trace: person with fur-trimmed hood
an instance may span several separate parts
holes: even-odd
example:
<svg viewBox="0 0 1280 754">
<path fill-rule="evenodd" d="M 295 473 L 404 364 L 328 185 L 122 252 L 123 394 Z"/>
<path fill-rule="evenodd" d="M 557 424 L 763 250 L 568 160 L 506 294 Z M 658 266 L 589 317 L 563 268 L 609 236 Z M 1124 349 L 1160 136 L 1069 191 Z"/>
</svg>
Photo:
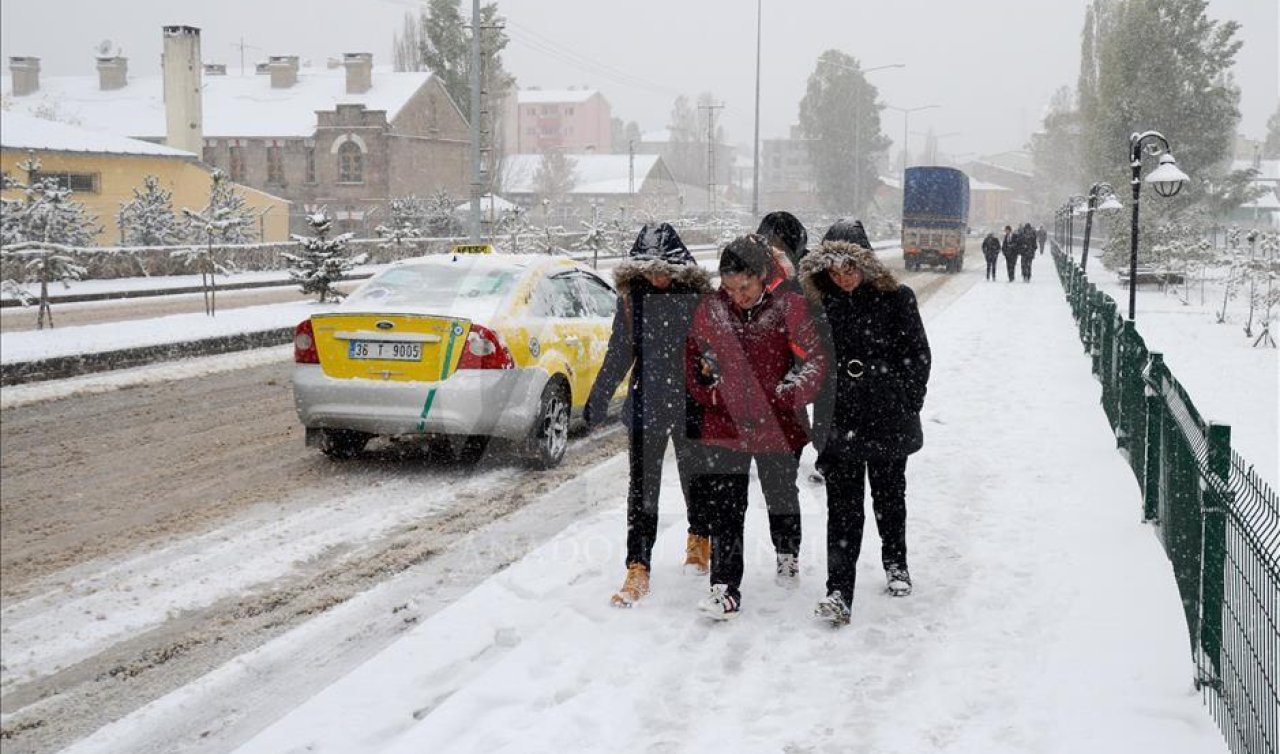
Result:
<svg viewBox="0 0 1280 754">
<path fill-rule="evenodd" d="M 752 234 L 734 239 L 723 249 L 719 262 L 720 290 L 704 297 L 695 312 L 685 350 L 685 378 L 689 391 L 702 408 L 700 472 L 693 486 L 710 510 L 712 526 L 711 594 L 697 606 L 701 612 L 719 621 L 738 615 L 743 567 L 743 541 L 750 466 L 755 461 L 769 516 L 771 537 L 777 556 L 777 581 L 784 586 L 796 586 L 801 535 L 800 511 L 796 479 L 801 449 L 810 441 L 807 405 L 815 399 L 826 374 L 827 354 L 806 299 L 787 285 L 769 290 L 766 285 L 772 266 L 772 251 L 764 237 Z"/>
<path fill-rule="evenodd" d="M 913 291 L 900 283 L 869 249 L 843 241 L 824 240 L 820 248 L 807 255 L 801 264 L 800 280 L 808 297 L 822 306 L 831 329 L 833 378 L 815 406 L 815 442 L 825 471 L 828 502 L 828 596 L 818 604 L 816 615 L 837 625 L 849 623 L 856 571 L 865 520 L 864 503 L 865 486 L 869 477 L 874 512 L 882 542 L 881 560 L 886 572 L 888 592 L 901 597 L 911 592 L 906 543 L 906 458 L 924 445 L 920 415 L 930 371 L 931 352 Z"/>
<path fill-rule="evenodd" d="M 619 296 L 607 351 L 583 413 L 589 430 L 603 423 L 610 403 L 627 371 L 631 373 L 621 417 L 629 432 L 630 479 L 628 493 L 626 576 L 623 586 L 611 597 L 611 604 L 629 607 L 649 592 L 651 552 L 656 538 L 662 467 L 668 440 L 673 444 L 689 520 L 685 562 L 703 574 L 709 569 L 710 551 L 709 525 L 702 506 L 691 497 L 690 486 L 693 458 L 698 446 L 688 432 L 698 426 L 698 408 L 685 389 L 683 362 L 685 338 L 701 295 L 711 290 L 710 273 L 698 264 L 671 224 L 644 225 L 629 252 L 629 258 L 615 268 L 614 277 Z"/>
<path fill-rule="evenodd" d="M 757 229 L 756 234 L 766 239 L 772 252 L 773 264 L 765 282 L 766 290 L 772 290 L 781 285 L 789 285 L 798 293 L 800 287 L 794 282 L 800 261 L 807 252 L 808 235 L 804 226 L 796 216 L 786 211 L 773 211 L 763 217 Z"/>
</svg>

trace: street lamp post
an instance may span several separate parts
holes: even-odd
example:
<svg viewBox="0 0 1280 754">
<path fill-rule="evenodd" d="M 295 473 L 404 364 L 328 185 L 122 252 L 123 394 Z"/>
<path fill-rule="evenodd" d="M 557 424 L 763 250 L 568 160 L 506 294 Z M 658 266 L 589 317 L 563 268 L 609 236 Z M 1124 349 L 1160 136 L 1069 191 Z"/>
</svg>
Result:
<svg viewBox="0 0 1280 754">
<path fill-rule="evenodd" d="M 1132 196 L 1130 272 L 1129 279 L 1129 307 L 1128 316 L 1130 321 L 1135 320 L 1137 261 L 1139 230 L 1139 210 L 1142 160 L 1144 153 L 1153 156 L 1159 155 L 1159 165 L 1146 178 L 1158 195 L 1167 198 L 1175 196 L 1190 178 L 1177 167 L 1168 140 L 1157 131 L 1147 131 L 1140 134 L 1135 132 L 1130 135 L 1131 180 Z"/>
<path fill-rule="evenodd" d="M 860 196 L 860 180 L 861 134 L 860 122 L 861 118 L 861 107 L 856 107 L 854 117 L 854 163 L 855 173 L 853 187 L 853 210 L 855 214 L 861 213 Z M 861 70 L 865 81 L 865 75 L 875 71 L 899 68 L 906 68 L 905 64 L 887 64 Z"/>
<path fill-rule="evenodd" d="M 1113 187 L 1107 182 L 1096 182 L 1090 188 L 1087 199 L 1085 227 L 1080 264 L 1082 273 L 1087 270 L 1087 262 L 1090 244 L 1092 223 L 1095 210 L 1121 209 L 1121 205 L 1115 196 Z M 1098 202 L 1099 196 L 1105 197 L 1100 206 Z"/>
<path fill-rule="evenodd" d="M 1063 208 L 1064 218 L 1066 220 L 1067 240 L 1067 254 L 1070 259 L 1074 254 L 1074 216 L 1076 208 L 1087 199 L 1082 195 L 1076 194 L 1068 197 L 1067 201 Z"/>
<path fill-rule="evenodd" d="M 760 79 L 761 57 L 761 14 L 762 0 L 757 0 L 757 33 L 754 120 L 753 163 L 752 212 L 753 218 L 759 216 L 759 167 L 760 151 L 759 147 L 760 115 Z"/>
<path fill-rule="evenodd" d="M 909 165 L 909 151 L 908 147 L 909 129 L 909 116 L 913 112 L 941 107 L 939 105 L 934 104 L 910 108 L 903 108 L 890 105 L 886 105 L 887 108 L 904 113 L 904 137 L 902 146 L 903 154 L 903 167 L 904 171 Z"/>
</svg>

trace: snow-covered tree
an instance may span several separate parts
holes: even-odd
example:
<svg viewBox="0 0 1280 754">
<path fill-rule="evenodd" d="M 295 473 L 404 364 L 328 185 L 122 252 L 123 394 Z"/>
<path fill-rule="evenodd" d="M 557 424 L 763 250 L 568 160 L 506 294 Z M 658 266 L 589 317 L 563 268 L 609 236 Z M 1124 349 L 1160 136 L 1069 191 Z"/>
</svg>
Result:
<svg viewBox="0 0 1280 754">
<path fill-rule="evenodd" d="M 399 245 L 406 242 L 422 238 L 427 235 L 425 231 L 427 212 L 425 204 L 413 194 L 405 197 L 392 198 L 388 204 L 388 220 L 386 224 L 378 226 L 375 230 L 379 237 L 384 239 L 386 245 Z"/>
<path fill-rule="evenodd" d="M 148 174 L 142 187 L 133 189 L 134 198 L 122 203 L 118 218 L 125 244 L 131 246 L 157 246 L 180 244 L 187 235 L 176 214 L 172 202 L 172 193 L 161 186 L 158 177 Z"/>
<path fill-rule="evenodd" d="M 221 261 L 218 256 L 220 252 L 219 240 L 235 236 L 238 226 L 252 220 L 227 212 L 197 213 L 184 207 L 183 212 L 190 225 L 192 238 L 204 238 L 203 243 L 197 242 L 187 248 L 171 252 L 171 256 L 178 259 L 185 265 L 193 267 L 200 273 L 206 314 L 213 317 L 216 313 L 216 274 L 226 275 L 235 271 L 234 263 Z"/>
<path fill-rule="evenodd" d="M 444 188 L 436 190 L 424 203 L 424 229 L 430 237 L 454 237 L 460 235 L 463 231 L 462 223 L 455 212 L 456 202 Z"/>
<path fill-rule="evenodd" d="M 578 248 L 592 252 L 594 262 L 602 252 L 607 253 L 613 244 L 612 231 L 609 223 L 598 218 L 591 221 L 581 221 L 580 224 L 585 232 L 583 237 L 578 244 Z"/>
<path fill-rule="evenodd" d="M 319 295 L 319 302 L 324 303 L 327 299 L 340 300 L 344 295 L 333 288 L 333 284 L 342 280 L 346 272 L 367 260 L 367 254 L 349 255 L 346 248 L 353 235 L 345 232 L 329 239 L 332 221 L 322 209 L 307 216 L 307 222 L 314 232 L 314 236 L 291 235 L 292 239 L 301 245 L 302 251 L 298 254 L 283 253 L 282 257 L 290 263 L 290 275 L 304 294 L 315 293 Z"/>
<path fill-rule="evenodd" d="M 73 192 L 52 178 L 40 178 L 38 174 L 40 163 L 35 157 L 29 157 L 16 165 L 28 175 L 26 183 L 5 175 L 3 188 L 7 190 L 21 190 L 21 199 L 3 199 L 0 227 L 0 243 L 7 245 L 25 242 L 40 242 L 68 246 L 85 246 L 92 245 L 101 229 L 95 216 L 91 215 L 85 206 L 72 198 Z"/>
<path fill-rule="evenodd" d="M 37 329 L 44 329 L 46 316 L 51 329 L 54 325 L 48 290 L 49 282 L 60 282 L 67 288 L 70 281 L 81 279 L 87 270 L 75 261 L 75 249 L 65 245 L 41 241 L 27 241 L 3 247 L 3 254 L 23 261 L 21 280 L 4 280 L 3 285 L 4 289 L 15 294 L 26 306 L 33 300 L 38 301 Z M 22 288 L 21 283 L 39 283 L 40 287 L 38 297 L 32 297 Z"/>
<path fill-rule="evenodd" d="M 563 200 L 576 185 L 576 168 L 574 160 L 556 148 L 543 153 L 535 172 L 533 180 L 534 190 L 547 209 Z"/>
<path fill-rule="evenodd" d="M 199 216 L 202 220 L 191 223 L 189 240 L 194 243 L 205 244 L 245 244 L 255 241 L 256 215 L 224 171 L 214 168 L 211 174 L 211 189 L 208 204 L 198 212 L 192 212 L 188 216 Z M 210 236 L 211 231 L 217 235 Z"/>
<path fill-rule="evenodd" d="M 891 142 L 881 131 L 880 111 L 882 107 L 877 101 L 878 91 L 863 75 L 859 61 L 846 53 L 832 49 L 822 53 L 808 79 L 806 92 L 800 103 L 799 124 L 805 137 L 820 201 L 828 211 L 837 214 L 848 212 L 861 216 L 878 183 L 878 161 L 887 151 Z"/>
<path fill-rule="evenodd" d="M 516 254 L 523 253 L 526 237 L 534 231 L 534 226 L 528 221 L 526 209 L 517 206 L 511 209 L 505 210 L 498 221 L 495 235 L 504 235 L 507 239 L 505 246 L 506 253 Z"/>
</svg>

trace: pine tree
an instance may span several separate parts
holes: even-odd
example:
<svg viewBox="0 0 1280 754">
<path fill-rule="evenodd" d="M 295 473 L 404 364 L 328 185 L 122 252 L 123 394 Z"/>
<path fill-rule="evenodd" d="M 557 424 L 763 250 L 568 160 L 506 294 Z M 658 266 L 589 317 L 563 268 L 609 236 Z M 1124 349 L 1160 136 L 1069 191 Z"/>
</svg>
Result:
<svg viewBox="0 0 1280 754">
<path fill-rule="evenodd" d="M 185 234 L 172 205 L 172 193 L 164 189 L 155 175 L 149 175 L 144 178 L 143 187 L 133 189 L 134 198 L 122 204 L 117 218 L 123 232 L 125 246 L 161 246 L 181 243 Z"/>
<path fill-rule="evenodd" d="M 878 182 L 877 164 L 892 142 L 881 133 L 880 115 L 881 105 L 877 104 L 877 89 L 865 79 L 857 59 L 837 50 L 828 50 L 820 55 L 814 72 L 809 77 L 806 92 L 800 103 L 800 127 L 808 143 L 810 159 L 821 202 L 826 209 L 834 213 L 852 212 L 861 215 Z"/>
<path fill-rule="evenodd" d="M 424 217 L 423 224 L 427 234 L 433 237 L 454 237 L 460 235 L 463 231 L 462 223 L 455 212 L 456 202 L 444 188 L 436 190 L 424 203 Z"/>
<path fill-rule="evenodd" d="M 1267 132 L 1263 148 L 1263 157 L 1267 159 L 1280 159 L 1280 105 L 1278 105 L 1276 110 L 1269 118 L 1267 122 Z"/>
<path fill-rule="evenodd" d="M 290 263 L 290 278 L 299 283 L 303 294 L 315 293 L 319 295 L 319 302 L 324 303 L 327 299 L 340 300 L 344 295 L 333 288 L 333 284 L 342 280 L 346 272 L 367 260 L 367 254 L 347 255 L 346 247 L 354 234 L 344 233 L 328 238 L 333 223 L 323 209 L 308 216 L 306 221 L 316 235 L 310 237 L 293 234 L 291 238 L 302 246 L 301 254 L 282 253 L 282 257 Z"/>
<path fill-rule="evenodd" d="M 374 231 L 386 241 L 386 245 L 399 245 L 406 242 L 422 238 L 428 235 L 425 230 L 426 225 L 427 209 L 423 202 L 414 195 L 404 197 L 392 198 L 388 204 L 388 222 L 384 225 L 379 225 Z"/>
<path fill-rule="evenodd" d="M 189 217 L 196 218 L 189 228 L 189 239 L 192 243 L 205 244 L 244 244 L 253 242 L 256 236 L 254 229 L 256 216 L 234 184 L 222 170 L 214 168 L 211 174 L 211 188 L 209 202 L 199 213 L 184 209 Z"/>
</svg>

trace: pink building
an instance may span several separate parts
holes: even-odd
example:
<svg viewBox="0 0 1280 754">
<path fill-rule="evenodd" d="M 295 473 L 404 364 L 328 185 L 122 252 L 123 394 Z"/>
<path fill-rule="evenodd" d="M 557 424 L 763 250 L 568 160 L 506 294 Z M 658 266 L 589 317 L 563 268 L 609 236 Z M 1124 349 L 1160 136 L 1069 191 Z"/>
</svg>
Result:
<svg viewBox="0 0 1280 754">
<path fill-rule="evenodd" d="M 504 142 L 507 154 L 533 154 L 558 149 L 571 154 L 608 154 L 612 151 L 611 108 L 607 100 L 596 89 L 569 89 L 560 90 L 525 89 L 508 98 L 504 121 Z"/>
</svg>

